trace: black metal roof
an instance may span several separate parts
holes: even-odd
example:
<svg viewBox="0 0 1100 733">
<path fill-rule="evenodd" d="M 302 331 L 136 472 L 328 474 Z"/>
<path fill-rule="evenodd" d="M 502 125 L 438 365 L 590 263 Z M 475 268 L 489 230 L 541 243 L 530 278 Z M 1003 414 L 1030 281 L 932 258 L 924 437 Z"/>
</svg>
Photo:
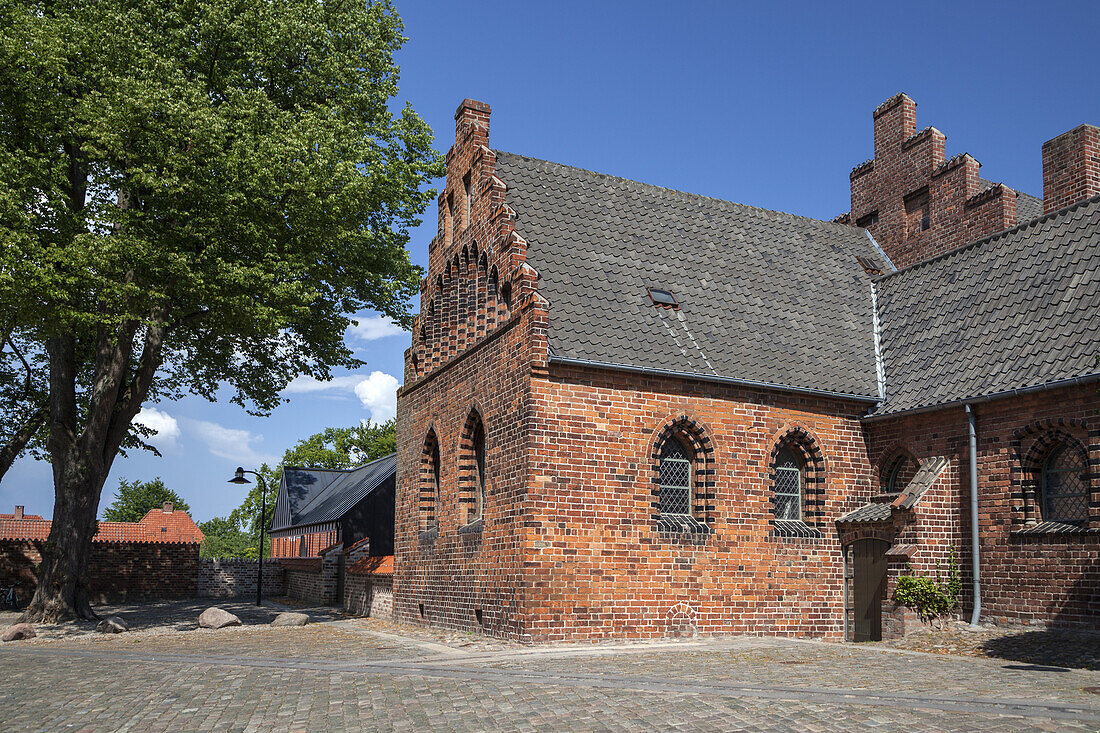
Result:
<svg viewBox="0 0 1100 733">
<path fill-rule="evenodd" d="M 528 243 L 527 262 L 540 274 L 539 293 L 550 302 L 549 343 L 553 357 L 624 367 L 639 367 L 875 399 L 878 395 L 872 325 L 871 278 L 855 258 L 863 255 L 884 272 L 892 269 L 863 229 L 685 193 L 504 152 L 497 153 L 497 174 L 507 186 L 507 202 L 516 213 L 516 230 Z M 680 308 L 656 307 L 647 291 L 651 287 L 673 292 Z"/>
<path fill-rule="evenodd" d="M 272 522 L 271 530 L 275 531 L 340 520 L 352 508 L 389 478 L 396 475 L 396 453 L 352 469 L 323 469 L 292 467 L 284 467 Z"/>
</svg>

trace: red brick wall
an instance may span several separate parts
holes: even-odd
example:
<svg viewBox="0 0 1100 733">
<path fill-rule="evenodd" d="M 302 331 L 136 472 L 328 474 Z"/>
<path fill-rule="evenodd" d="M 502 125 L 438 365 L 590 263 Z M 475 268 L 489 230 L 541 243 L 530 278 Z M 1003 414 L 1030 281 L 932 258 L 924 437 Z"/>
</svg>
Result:
<svg viewBox="0 0 1100 733">
<path fill-rule="evenodd" d="M 1100 399 L 1095 385 L 1087 385 L 976 404 L 978 445 L 978 471 L 983 617 L 1000 622 L 1100 627 L 1100 471 Z M 920 458 L 941 454 L 952 458 L 945 496 L 933 502 L 959 517 L 956 530 L 930 532 L 925 528 L 912 534 L 923 547 L 937 546 L 934 552 L 922 549 L 914 566 L 932 571 L 949 543 L 959 547 L 967 615 L 970 609 L 969 461 L 966 413 L 961 406 L 934 412 L 870 422 L 865 425 L 870 457 L 875 466 L 899 444 Z M 1034 497 L 1024 496 L 1024 464 L 1032 444 L 1054 431 L 1069 435 L 1088 448 L 1092 474 L 1092 502 L 1089 534 L 1050 534 L 1034 536 L 1012 534 L 1036 521 Z"/>
<path fill-rule="evenodd" d="M 856 167 L 851 174 L 851 202 L 850 223 L 865 225 L 897 267 L 902 268 L 957 248 L 982 237 L 1015 226 L 1017 222 L 1015 191 L 999 185 L 985 192 L 979 192 L 979 162 L 965 154 L 945 159 L 945 135 L 933 127 L 916 132 L 916 102 L 902 93 L 882 104 L 874 113 L 874 158 Z M 928 229 L 923 229 L 913 206 L 907 207 L 907 197 L 911 203 L 923 193 L 927 198 Z M 878 215 L 876 224 L 863 222 L 873 214 Z"/>
<path fill-rule="evenodd" d="M 167 598 L 186 598 L 195 596 L 199 567 L 199 544 L 94 542 L 89 560 L 89 590 L 93 602 L 107 602 Z M 22 583 L 20 594 L 22 603 L 30 600 L 35 583 L 32 567 L 41 560 L 41 541 L 24 541 L 2 540 L 0 544 L 0 586 L 19 578 Z"/>
<path fill-rule="evenodd" d="M 530 636 L 537 640 L 651 637 L 689 633 L 761 633 L 840 638 L 842 631 L 841 558 L 833 520 L 870 493 L 870 484 L 858 418 L 866 407 L 834 400 L 759 392 L 735 387 L 616 372 L 554 366 L 546 378 L 536 380 L 533 389 L 533 432 L 527 526 L 530 548 L 526 567 L 532 578 Z M 655 521 L 654 464 L 660 432 L 680 420 L 698 435 L 710 479 L 696 482 L 697 497 L 695 515 L 704 519 L 711 533 L 667 533 Z M 820 538 L 778 537 L 771 525 L 771 457 L 778 439 L 792 432 L 804 433 L 822 454 L 820 506 L 808 506 L 807 522 L 821 529 Z"/>
<path fill-rule="evenodd" d="M 308 533 L 304 535 L 296 535 L 271 538 L 271 557 L 276 558 L 310 557 L 319 557 L 321 551 L 329 547 L 337 542 L 337 531 L 334 529 L 329 531 Z M 301 554 L 301 545 L 304 537 L 305 543 L 305 555 Z"/>
<path fill-rule="evenodd" d="M 1052 212 L 1096 195 L 1100 193 L 1100 128 L 1090 125 L 1081 125 L 1045 143 L 1042 148 L 1043 162 L 1044 206 L 1045 212 Z"/>
<path fill-rule="evenodd" d="M 456 143 L 447 156 L 448 182 L 440 197 L 439 233 L 430 246 L 428 274 L 423 283 L 420 314 L 414 328 L 413 345 L 406 353 L 405 385 L 398 394 L 398 468 L 395 525 L 394 615 L 399 619 L 515 637 L 523 636 L 522 609 L 525 581 L 522 546 L 526 486 L 530 367 L 539 354 L 545 355 L 545 307 L 534 289 L 535 274 L 525 263 L 526 243 L 514 233 L 514 213 L 505 204 L 506 183 L 495 175 L 495 154 L 487 148 L 489 110 L 486 104 L 465 101 L 456 115 Z M 488 476 L 484 517 L 476 522 L 476 478 L 468 433 L 474 411 L 484 423 Z M 441 460 L 439 495 L 435 495 L 425 443 L 431 433 L 438 440 Z M 467 181 L 470 190 L 468 219 L 466 212 Z"/>
</svg>

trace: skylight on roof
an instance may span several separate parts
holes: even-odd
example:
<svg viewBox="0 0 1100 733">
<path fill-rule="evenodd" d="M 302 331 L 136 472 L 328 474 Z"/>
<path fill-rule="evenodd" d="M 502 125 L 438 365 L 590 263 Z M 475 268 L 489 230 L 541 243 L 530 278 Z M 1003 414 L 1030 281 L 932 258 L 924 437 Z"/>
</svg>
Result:
<svg viewBox="0 0 1100 733">
<path fill-rule="evenodd" d="M 647 290 L 651 298 L 654 305 L 665 307 L 675 308 L 679 307 L 678 301 L 670 291 L 649 287 Z"/>
</svg>

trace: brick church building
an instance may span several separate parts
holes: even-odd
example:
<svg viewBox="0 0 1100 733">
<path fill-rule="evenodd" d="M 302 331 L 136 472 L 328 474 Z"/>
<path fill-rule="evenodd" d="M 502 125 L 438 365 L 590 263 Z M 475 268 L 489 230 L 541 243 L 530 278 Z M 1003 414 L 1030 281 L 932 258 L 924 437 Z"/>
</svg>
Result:
<svg viewBox="0 0 1100 733">
<path fill-rule="evenodd" d="M 968 619 L 975 605 L 971 506 L 977 506 L 978 600 L 983 621 L 1100 628 L 1100 129 L 1085 124 L 1043 144 L 1043 199 L 983 179 L 970 155 L 945 156 L 945 135 L 932 126 L 917 131 L 914 100 L 901 93 L 874 110 L 874 158 L 851 170 L 851 212 L 828 222 L 690 194 L 492 149 L 489 105 L 467 99 L 459 106 L 429 265 L 399 397 L 394 587 L 396 618 L 536 642 L 740 632 L 860 640 L 906 634 L 918 621 L 894 600 L 895 583 L 904 572 L 936 575 L 955 553 L 963 577 L 962 612 Z"/>
</svg>

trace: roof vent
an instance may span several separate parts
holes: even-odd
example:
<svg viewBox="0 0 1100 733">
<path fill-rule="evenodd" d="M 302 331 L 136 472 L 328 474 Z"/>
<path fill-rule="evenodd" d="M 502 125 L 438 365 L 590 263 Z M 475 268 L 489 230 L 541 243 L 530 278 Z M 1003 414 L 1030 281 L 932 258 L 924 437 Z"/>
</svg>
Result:
<svg viewBox="0 0 1100 733">
<path fill-rule="evenodd" d="M 866 273 L 874 275 L 878 275 L 882 274 L 882 271 L 873 261 L 866 257 L 857 255 L 856 258 L 859 263 Z"/>
<path fill-rule="evenodd" d="M 650 287 L 647 291 L 654 305 L 663 307 L 674 308 L 679 308 L 679 303 L 673 294 L 669 291 Z"/>
</svg>

